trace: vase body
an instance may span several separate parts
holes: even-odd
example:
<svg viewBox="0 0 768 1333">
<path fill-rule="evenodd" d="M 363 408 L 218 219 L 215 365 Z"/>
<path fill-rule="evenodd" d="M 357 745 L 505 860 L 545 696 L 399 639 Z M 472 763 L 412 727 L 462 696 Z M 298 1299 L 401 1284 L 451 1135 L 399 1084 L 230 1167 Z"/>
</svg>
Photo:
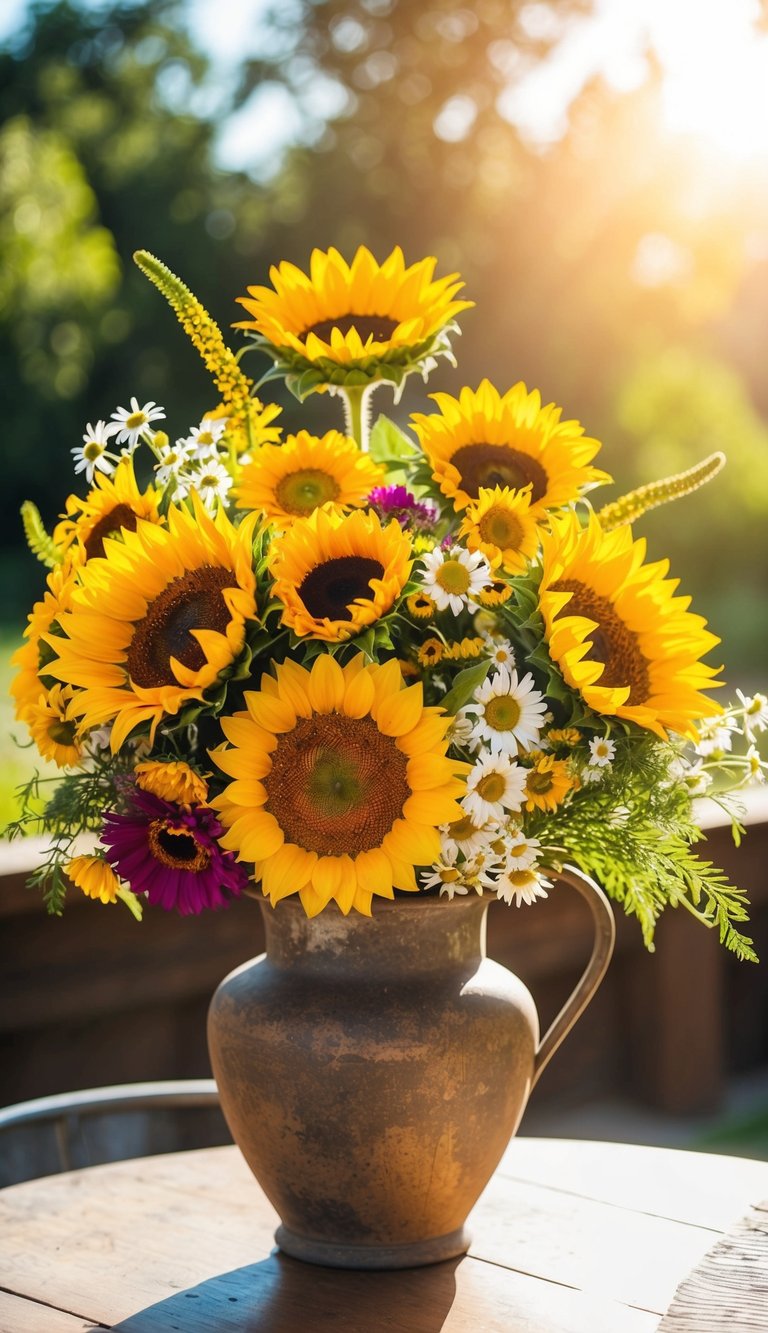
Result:
<svg viewBox="0 0 768 1333">
<path fill-rule="evenodd" d="M 533 1081 L 539 1022 L 530 993 L 514 975 L 485 956 L 486 903 L 474 896 L 447 901 L 420 897 L 377 902 L 373 919 L 327 911 L 309 920 L 295 899 L 264 906 L 267 952 L 227 976 L 215 994 L 209 1016 L 209 1047 L 225 1116 L 235 1140 L 282 1220 L 276 1239 L 281 1248 L 299 1258 L 332 1265 L 371 1268 L 404 1267 L 441 1260 L 465 1252 L 469 1242 L 464 1221 L 497 1165 L 522 1115 Z"/>
</svg>

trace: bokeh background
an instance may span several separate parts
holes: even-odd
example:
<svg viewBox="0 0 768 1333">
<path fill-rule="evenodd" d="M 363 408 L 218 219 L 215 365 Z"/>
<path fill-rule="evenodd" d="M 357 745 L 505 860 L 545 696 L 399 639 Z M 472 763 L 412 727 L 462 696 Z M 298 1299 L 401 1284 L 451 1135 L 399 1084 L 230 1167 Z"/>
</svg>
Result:
<svg viewBox="0 0 768 1333">
<path fill-rule="evenodd" d="M 161 0 L 121 4 L 5 0 L 0 21 L 0 336 L 3 475 L 1 524 L 4 639 L 13 639 L 42 578 L 19 541 L 18 505 L 31 496 L 50 523 L 73 484 L 70 451 L 87 425 L 133 395 L 166 405 L 172 433 L 184 434 L 212 400 L 210 383 L 161 300 L 131 264 L 134 248 L 150 248 L 181 274 L 225 328 L 238 316 L 234 299 L 284 257 L 305 265 L 312 247 L 369 245 L 379 258 L 400 242 L 409 258 L 437 254 L 441 272 L 459 268 L 478 307 L 464 317 L 458 372 L 442 368 L 429 387 L 455 389 L 489 375 L 503 390 L 522 377 L 604 441 L 603 461 L 622 488 L 690 465 L 715 448 L 728 453 L 728 468 L 708 491 L 646 519 L 642 529 L 722 636 L 729 679 L 756 685 L 765 673 L 768 554 L 768 32 L 763 6 L 749 0 L 560 0 L 556 3 L 474 0 Z M 420 386 L 411 383 L 398 415 L 422 407 Z M 319 399 L 308 410 L 319 421 L 332 407 Z M 392 411 L 384 389 L 376 405 Z"/>
</svg>

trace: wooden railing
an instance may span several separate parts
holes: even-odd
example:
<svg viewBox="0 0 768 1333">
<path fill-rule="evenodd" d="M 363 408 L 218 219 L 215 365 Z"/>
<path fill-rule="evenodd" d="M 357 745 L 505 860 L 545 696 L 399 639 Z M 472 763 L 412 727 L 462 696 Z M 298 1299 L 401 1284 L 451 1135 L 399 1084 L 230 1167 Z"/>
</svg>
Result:
<svg viewBox="0 0 768 1333">
<path fill-rule="evenodd" d="M 73 891 L 63 919 L 49 918 L 25 881 L 43 845 L 32 841 L 0 845 L 0 912 L 4 955 L 0 967 L 0 1059 L 5 1103 L 95 1085 L 160 1079 L 206 1077 L 210 1072 L 205 1044 L 205 1017 L 209 997 L 224 974 L 263 948 L 260 915 L 252 900 L 239 901 L 226 911 L 189 919 L 150 910 L 139 925 L 121 905 L 101 906 Z M 637 924 L 617 911 L 618 940 L 615 958 L 598 996 L 541 1079 L 536 1099 L 580 1099 L 610 1090 L 625 1090 L 659 1108 L 684 1114 L 716 1107 L 728 1073 L 768 1064 L 768 967 L 736 962 L 722 950 L 715 935 L 680 910 L 666 913 L 659 924 L 656 953 L 645 953 Z M 592 946 L 589 913 L 579 898 L 563 886 L 533 908 L 520 910 L 493 903 L 489 914 L 489 953 L 518 973 L 534 993 L 544 1028 L 565 999 Z M 748 794 L 748 837 L 737 852 L 715 806 L 705 813 L 709 857 L 750 893 L 754 908 L 752 928 L 761 956 L 768 961 L 768 791 Z"/>
</svg>

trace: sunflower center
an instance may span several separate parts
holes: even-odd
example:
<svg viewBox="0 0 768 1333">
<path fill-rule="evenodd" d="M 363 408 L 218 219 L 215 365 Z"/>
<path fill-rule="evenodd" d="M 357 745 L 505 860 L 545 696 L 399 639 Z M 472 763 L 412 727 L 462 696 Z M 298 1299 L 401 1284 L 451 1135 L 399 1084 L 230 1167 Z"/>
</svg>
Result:
<svg viewBox="0 0 768 1333">
<path fill-rule="evenodd" d="M 299 596 L 310 615 L 317 619 L 352 620 L 351 605 L 358 599 L 371 600 L 371 580 L 383 578 L 384 567 L 378 560 L 357 556 L 347 556 L 328 560 L 316 566 L 306 575 L 298 589 Z"/>
<path fill-rule="evenodd" d="M 403 806 L 411 793 L 406 779 L 407 757 L 397 747 L 394 739 L 381 733 L 370 716 L 357 719 L 330 713 L 299 720 L 293 731 L 280 736 L 272 760 L 272 770 L 263 780 L 269 797 L 265 809 L 275 816 L 289 842 L 324 856 L 354 855 L 379 846 L 396 820 L 402 817 Z"/>
<path fill-rule="evenodd" d="M 482 799 L 490 803 L 498 802 L 503 797 L 506 787 L 505 779 L 500 773 L 491 772 L 482 776 L 476 786 L 476 791 Z"/>
<path fill-rule="evenodd" d="M 448 594 L 462 595 L 466 593 L 470 586 L 470 579 L 469 572 L 459 560 L 449 559 L 444 561 L 435 575 L 436 581 Z"/>
<path fill-rule="evenodd" d="M 126 657 L 126 667 L 131 680 L 141 688 L 155 688 L 167 685 L 179 685 L 169 663 L 172 656 L 193 672 L 200 670 L 207 660 L 204 650 L 191 634 L 192 630 L 207 630 L 224 634 L 232 618 L 222 594 L 223 589 L 233 586 L 235 581 L 232 572 L 221 567 L 203 566 L 175 579 L 151 602 L 144 618 L 136 623 Z"/>
<path fill-rule="evenodd" d="M 102 557 L 104 553 L 104 538 L 124 528 L 135 532 L 137 525 L 137 516 L 128 504 L 121 503 L 102 516 L 92 529 L 85 543 L 85 550 L 86 558 Z"/>
<path fill-rule="evenodd" d="M 528 775 L 526 782 L 527 792 L 535 794 L 546 794 L 553 788 L 553 775 L 551 771 L 534 769 Z"/>
<path fill-rule="evenodd" d="M 512 731 L 518 724 L 521 717 L 521 708 L 515 698 L 509 695 L 497 695 L 488 700 L 484 707 L 484 715 L 486 723 L 495 731 Z"/>
<path fill-rule="evenodd" d="M 517 550 L 522 542 L 524 534 L 522 525 L 517 517 L 501 506 L 495 505 L 490 508 L 479 521 L 478 528 L 482 540 L 496 546 L 502 550 Z"/>
<path fill-rule="evenodd" d="M 532 488 L 531 501 L 536 502 L 544 496 L 548 487 L 548 477 L 545 469 L 538 460 L 509 445 L 479 442 L 461 446 L 452 456 L 449 462 L 459 471 L 462 489 L 474 498 L 478 497 L 480 489 L 498 487 L 519 490 L 530 484 Z"/>
<path fill-rule="evenodd" d="M 619 616 L 613 603 L 577 580 L 563 579 L 552 584 L 553 591 L 569 592 L 573 594 L 563 611 L 564 615 L 585 617 L 597 623 L 598 629 L 589 632 L 588 638 L 590 645 L 582 660 L 603 663 L 604 669 L 596 684 L 602 687 L 631 689 L 626 704 L 637 705 L 647 702 L 651 692 L 648 661 L 641 651 L 636 636 Z"/>
<path fill-rule="evenodd" d="M 70 746 L 74 744 L 76 736 L 76 723 L 58 718 L 52 721 L 48 728 L 48 734 L 50 738 L 54 743 L 66 746 Z"/>
<path fill-rule="evenodd" d="M 335 478 L 322 469 L 306 468 L 289 473 L 280 479 L 275 489 L 276 497 L 284 512 L 298 516 L 305 516 L 310 514 L 318 507 L 327 502 L 335 500 L 340 493 L 340 488 Z"/>
<path fill-rule="evenodd" d="M 379 342 L 387 342 L 398 327 L 398 321 L 386 316 L 369 314 L 361 315 L 351 313 L 317 322 L 305 330 L 300 336 L 305 339 L 311 333 L 324 342 L 330 344 L 332 330 L 337 329 L 345 336 L 353 327 L 364 344 L 371 338 Z"/>
<path fill-rule="evenodd" d="M 169 869 L 199 872 L 206 870 L 212 861 L 208 849 L 200 843 L 189 830 L 176 828 L 169 820 L 155 819 L 148 825 L 148 843 L 150 851 L 154 858 Z"/>
</svg>

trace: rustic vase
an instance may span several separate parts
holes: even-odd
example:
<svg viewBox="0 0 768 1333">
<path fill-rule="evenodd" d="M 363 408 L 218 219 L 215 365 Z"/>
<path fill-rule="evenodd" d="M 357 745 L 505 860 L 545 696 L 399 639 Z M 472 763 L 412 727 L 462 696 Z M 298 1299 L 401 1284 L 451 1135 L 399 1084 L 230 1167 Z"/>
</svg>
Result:
<svg viewBox="0 0 768 1333">
<path fill-rule="evenodd" d="M 588 900 L 595 923 L 595 941 L 591 961 L 568 1001 L 542 1040 L 532 995 L 512 972 L 487 958 L 485 947 L 486 902 L 474 895 L 448 900 L 409 895 L 375 902 L 373 919 L 329 909 L 309 920 L 296 898 L 285 899 L 274 909 L 263 903 L 267 953 L 232 972 L 216 990 L 209 1013 L 209 1048 L 225 1116 L 235 1140 L 282 1221 L 275 1235 L 280 1248 L 294 1257 L 321 1264 L 353 1268 L 401 1268 L 439 1261 L 465 1252 L 470 1240 L 465 1221 L 518 1125 L 533 1084 L 600 984 L 613 949 L 614 923 L 609 904 L 596 884 L 570 869 L 561 876 Z"/>
</svg>

